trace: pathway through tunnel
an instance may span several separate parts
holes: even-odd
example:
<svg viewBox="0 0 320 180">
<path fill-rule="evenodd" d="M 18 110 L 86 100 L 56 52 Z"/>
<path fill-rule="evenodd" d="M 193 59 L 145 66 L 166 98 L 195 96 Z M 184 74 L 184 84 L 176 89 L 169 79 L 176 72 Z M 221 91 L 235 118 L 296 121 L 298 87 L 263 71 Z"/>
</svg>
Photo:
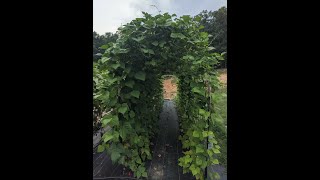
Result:
<svg viewBox="0 0 320 180">
<path fill-rule="evenodd" d="M 180 168 L 178 164 L 178 160 L 181 155 L 182 150 L 181 149 L 181 145 L 178 139 L 179 133 L 179 126 L 177 113 L 173 101 L 169 100 L 164 100 L 163 110 L 160 115 L 159 124 L 159 132 L 155 142 L 156 143 L 154 147 L 153 153 L 153 157 L 148 171 L 148 179 L 157 180 L 165 180 L 170 179 L 174 180 L 183 179 L 194 179 L 191 174 L 182 174 L 182 168 Z"/>
</svg>

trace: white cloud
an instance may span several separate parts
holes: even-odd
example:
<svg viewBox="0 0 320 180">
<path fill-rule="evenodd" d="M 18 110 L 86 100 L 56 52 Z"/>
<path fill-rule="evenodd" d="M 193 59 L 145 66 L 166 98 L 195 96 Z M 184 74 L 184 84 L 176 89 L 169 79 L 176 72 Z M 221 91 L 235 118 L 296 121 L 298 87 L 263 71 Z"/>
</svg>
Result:
<svg viewBox="0 0 320 180">
<path fill-rule="evenodd" d="M 93 29 L 100 34 L 104 34 L 106 32 L 115 32 L 120 26 L 125 24 L 138 17 L 142 17 L 142 10 L 151 14 L 157 14 L 159 10 L 149 5 L 156 5 L 158 9 L 162 12 L 176 13 L 178 16 L 186 14 L 194 15 L 200 12 L 205 9 L 211 10 L 215 10 L 223 5 L 226 5 L 227 0 L 188 0 L 93 0 Z"/>
<path fill-rule="evenodd" d="M 150 6 L 148 0 L 93 0 L 93 29 L 100 34 L 104 34 L 106 32 L 115 32 L 118 27 L 129 22 L 133 19 L 137 17 L 142 17 L 141 10 L 150 11 Z"/>
</svg>

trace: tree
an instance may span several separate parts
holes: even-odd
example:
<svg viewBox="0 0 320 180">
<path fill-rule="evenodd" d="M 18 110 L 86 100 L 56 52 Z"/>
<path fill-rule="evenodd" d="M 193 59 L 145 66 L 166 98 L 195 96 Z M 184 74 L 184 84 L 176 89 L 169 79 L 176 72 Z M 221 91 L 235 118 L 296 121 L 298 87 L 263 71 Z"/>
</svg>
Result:
<svg viewBox="0 0 320 180">
<path fill-rule="evenodd" d="M 93 60 L 96 61 L 100 58 L 99 53 L 102 54 L 104 53 L 103 49 L 101 49 L 99 48 L 103 45 L 106 45 L 111 42 L 116 42 L 118 36 L 119 35 L 108 32 L 103 35 L 99 35 L 98 33 L 94 31 L 93 34 Z"/>
<path fill-rule="evenodd" d="M 222 7 L 216 11 L 209 11 L 205 10 L 201 12 L 198 16 L 201 18 L 200 25 L 204 26 L 203 30 L 201 31 L 207 32 L 213 36 L 209 38 L 209 42 L 216 48 L 216 52 L 223 53 L 223 52 L 227 52 L 227 9 L 226 7 Z M 225 54 L 225 61 L 223 61 L 220 65 L 220 67 L 226 67 L 227 60 L 227 56 Z"/>
</svg>

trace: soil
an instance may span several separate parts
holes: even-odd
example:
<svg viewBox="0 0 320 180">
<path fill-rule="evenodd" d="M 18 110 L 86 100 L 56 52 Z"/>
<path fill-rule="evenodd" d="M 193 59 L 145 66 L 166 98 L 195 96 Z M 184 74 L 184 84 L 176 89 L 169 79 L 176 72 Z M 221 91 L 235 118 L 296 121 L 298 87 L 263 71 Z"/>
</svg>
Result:
<svg viewBox="0 0 320 180">
<path fill-rule="evenodd" d="M 177 94 L 177 84 L 172 82 L 174 81 L 173 80 L 175 79 L 171 78 L 167 78 L 169 79 L 165 79 L 163 82 L 164 92 L 164 99 L 172 100 Z"/>
</svg>

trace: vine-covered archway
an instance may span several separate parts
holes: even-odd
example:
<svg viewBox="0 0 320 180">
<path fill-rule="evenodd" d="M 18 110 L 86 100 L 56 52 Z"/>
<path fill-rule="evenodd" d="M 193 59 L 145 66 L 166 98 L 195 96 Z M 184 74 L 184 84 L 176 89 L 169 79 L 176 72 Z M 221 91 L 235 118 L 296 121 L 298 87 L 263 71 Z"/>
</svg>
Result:
<svg viewBox="0 0 320 180">
<path fill-rule="evenodd" d="M 179 78 L 177 106 L 179 113 L 179 121 L 182 134 L 179 139 L 182 143 L 185 155 L 179 159 L 179 165 L 183 167 L 183 172 L 190 172 L 198 179 L 203 179 L 205 168 L 210 165 L 219 163 L 214 154 L 220 153 L 214 133 L 210 127 L 214 124 L 216 115 L 213 110 L 215 96 L 214 90 L 220 85 L 213 67 L 222 59 L 221 54 L 214 53 L 214 49 L 208 40 L 209 34 L 199 31 L 203 28 L 199 24 L 200 18 L 192 18 L 188 16 L 177 17 L 167 13 L 154 16 L 143 12 L 144 18 L 137 18 L 119 29 L 119 37 L 116 42 L 103 46 L 106 50 L 95 69 L 100 73 L 95 80 L 96 91 L 94 98 L 103 108 L 109 107 L 112 111 L 102 117 L 102 125 L 113 128 L 102 136 L 103 142 L 98 148 L 100 152 L 106 150 L 110 155 L 113 162 L 119 163 L 131 169 L 136 177 L 147 177 L 145 161 L 151 159 L 150 144 L 150 139 L 155 135 L 158 118 L 163 102 L 161 76 L 165 74 L 174 74 Z M 207 149 L 208 142 L 215 144 L 212 149 Z"/>
</svg>

